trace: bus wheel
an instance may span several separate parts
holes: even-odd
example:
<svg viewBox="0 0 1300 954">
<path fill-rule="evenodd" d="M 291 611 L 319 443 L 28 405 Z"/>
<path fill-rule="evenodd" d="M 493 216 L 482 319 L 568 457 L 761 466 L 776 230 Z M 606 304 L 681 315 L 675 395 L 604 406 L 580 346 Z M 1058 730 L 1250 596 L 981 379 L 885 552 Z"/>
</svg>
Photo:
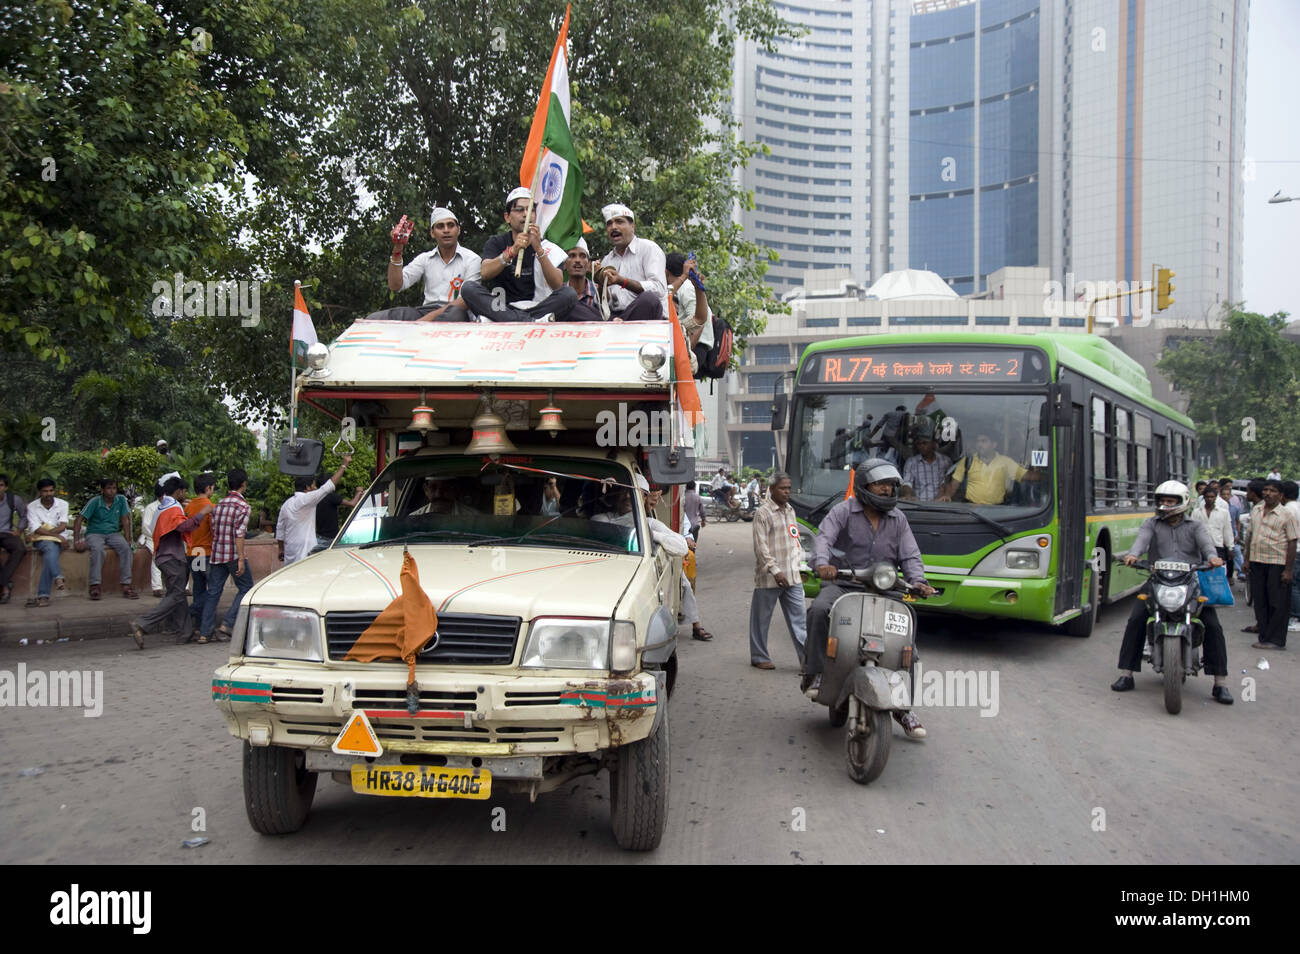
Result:
<svg viewBox="0 0 1300 954">
<path fill-rule="evenodd" d="M 1090 637 L 1095 627 L 1099 613 L 1100 591 L 1100 572 L 1093 569 L 1090 573 L 1090 581 L 1088 606 L 1080 615 L 1069 621 L 1064 625 L 1064 629 L 1067 634 L 1074 637 L 1085 638 Z"/>
</svg>

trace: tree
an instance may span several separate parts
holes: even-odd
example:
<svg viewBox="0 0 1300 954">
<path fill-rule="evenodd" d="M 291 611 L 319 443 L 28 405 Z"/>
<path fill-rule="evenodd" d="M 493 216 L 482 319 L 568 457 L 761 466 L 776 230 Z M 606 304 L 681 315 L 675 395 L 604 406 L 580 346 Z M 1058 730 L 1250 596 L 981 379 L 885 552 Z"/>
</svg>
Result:
<svg viewBox="0 0 1300 954">
<path fill-rule="evenodd" d="M 1236 310 L 1228 312 L 1221 332 L 1212 340 L 1191 340 L 1167 349 L 1156 368 L 1190 398 L 1188 412 L 1195 422 L 1201 442 L 1213 441 L 1217 449 L 1217 470 L 1252 476 L 1268 472 L 1277 463 L 1288 473 L 1300 472 L 1300 346 L 1282 336 L 1288 316 L 1280 312 L 1269 316 Z"/>
</svg>

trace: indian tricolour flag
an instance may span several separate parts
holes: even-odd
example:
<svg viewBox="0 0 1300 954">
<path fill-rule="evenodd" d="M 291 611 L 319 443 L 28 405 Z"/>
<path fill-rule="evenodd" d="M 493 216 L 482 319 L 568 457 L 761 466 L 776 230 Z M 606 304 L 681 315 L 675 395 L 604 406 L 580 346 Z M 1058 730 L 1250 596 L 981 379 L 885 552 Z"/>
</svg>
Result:
<svg viewBox="0 0 1300 954">
<path fill-rule="evenodd" d="M 572 248 L 582 236 L 583 226 L 580 210 L 583 182 L 570 132 L 570 90 L 566 46 L 570 12 L 566 6 L 566 12 L 541 91 L 520 169 L 520 184 L 532 190 L 536 205 L 536 219 L 541 235 L 565 250 Z"/>
<path fill-rule="evenodd" d="M 294 297 L 294 307 L 291 336 L 291 359 L 296 366 L 299 357 L 305 357 L 306 350 L 310 345 L 318 342 L 313 323 L 302 295 L 300 285 L 295 282 Z"/>
</svg>

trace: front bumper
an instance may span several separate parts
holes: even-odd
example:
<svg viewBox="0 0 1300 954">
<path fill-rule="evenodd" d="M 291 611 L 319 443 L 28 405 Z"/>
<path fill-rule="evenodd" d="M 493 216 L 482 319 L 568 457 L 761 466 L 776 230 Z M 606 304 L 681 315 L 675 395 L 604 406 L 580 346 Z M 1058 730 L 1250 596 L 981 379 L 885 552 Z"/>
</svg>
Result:
<svg viewBox="0 0 1300 954">
<path fill-rule="evenodd" d="M 406 667 L 372 667 L 342 671 L 318 665 L 235 661 L 216 670 L 212 684 L 213 697 L 232 735 L 259 744 L 328 751 L 355 710 L 364 711 L 386 753 L 498 758 L 512 756 L 556 756 L 597 752 L 649 737 L 659 713 L 661 691 L 655 673 L 645 672 L 632 676 L 583 678 L 503 673 L 416 670 L 421 702 L 415 717 L 406 710 Z"/>
</svg>

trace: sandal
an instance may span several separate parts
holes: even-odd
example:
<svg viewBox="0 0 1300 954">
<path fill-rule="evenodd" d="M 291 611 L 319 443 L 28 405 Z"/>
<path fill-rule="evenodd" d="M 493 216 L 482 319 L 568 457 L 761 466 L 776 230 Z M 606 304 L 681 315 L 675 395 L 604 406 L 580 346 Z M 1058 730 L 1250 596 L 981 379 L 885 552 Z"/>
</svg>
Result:
<svg viewBox="0 0 1300 954">
<path fill-rule="evenodd" d="M 59 576 L 55 578 L 54 585 L 57 590 L 64 590 L 66 587 L 66 581 L 63 576 Z"/>
<path fill-rule="evenodd" d="M 124 598 L 131 599 L 138 599 L 139 595 L 132 585 L 127 584 L 122 585 L 122 594 Z"/>
<path fill-rule="evenodd" d="M 200 635 L 192 641 L 198 644 L 205 644 L 216 641 L 213 637 L 205 635 Z"/>
<path fill-rule="evenodd" d="M 11 598 L 13 588 L 12 583 L 4 587 L 2 591 L 0 591 L 0 604 L 7 604 Z"/>
<path fill-rule="evenodd" d="M 92 584 L 89 589 L 89 599 L 93 601 L 101 599 L 101 586 L 98 584 Z"/>
<path fill-rule="evenodd" d="M 713 639 L 713 634 L 703 629 L 699 629 L 692 632 L 692 638 L 699 641 L 709 641 Z"/>
<path fill-rule="evenodd" d="M 224 624 L 219 626 L 212 638 L 214 641 L 227 642 L 232 639 L 232 633 L 231 629 L 227 627 Z"/>
</svg>

